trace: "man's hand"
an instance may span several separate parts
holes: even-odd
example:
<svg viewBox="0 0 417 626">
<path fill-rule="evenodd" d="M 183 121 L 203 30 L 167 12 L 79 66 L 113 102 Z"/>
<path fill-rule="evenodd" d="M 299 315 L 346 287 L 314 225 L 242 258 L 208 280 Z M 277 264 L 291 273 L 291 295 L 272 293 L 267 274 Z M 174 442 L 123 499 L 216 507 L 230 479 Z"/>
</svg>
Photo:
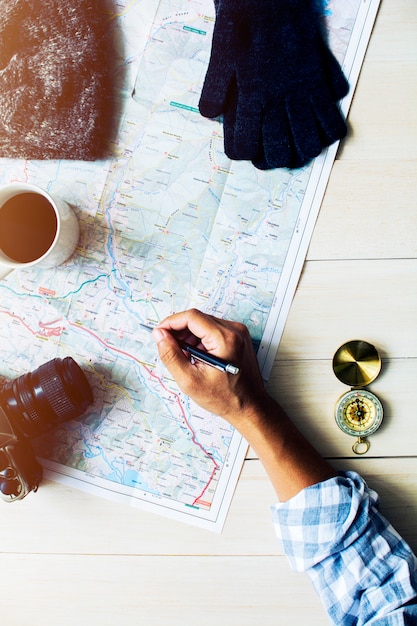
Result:
<svg viewBox="0 0 417 626">
<path fill-rule="evenodd" d="M 229 420 L 238 429 L 241 422 L 267 397 L 248 330 L 245 325 L 235 322 L 222 320 L 202 313 L 194 308 L 168 317 L 153 330 L 153 335 L 157 343 L 160 358 L 176 381 L 181 390 L 189 396 L 200 406 Z M 195 361 L 181 349 L 179 341 L 184 341 L 211 354 L 229 361 L 238 366 L 240 370 L 237 375 L 227 374 L 199 361 Z"/>
</svg>

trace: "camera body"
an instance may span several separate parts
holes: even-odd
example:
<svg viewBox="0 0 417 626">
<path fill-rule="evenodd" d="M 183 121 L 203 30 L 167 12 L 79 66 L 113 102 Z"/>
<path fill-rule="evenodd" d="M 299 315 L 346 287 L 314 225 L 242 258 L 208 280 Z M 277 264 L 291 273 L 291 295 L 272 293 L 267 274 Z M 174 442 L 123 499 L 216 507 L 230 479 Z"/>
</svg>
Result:
<svg viewBox="0 0 417 626">
<path fill-rule="evenodd" d="M 0 497 L 7 502 L 23 499 L 30 491 L 36 491 L 42 478 L 42 467 L 37 460 L 30 442 L 31 439 L 53 428 L 63 422 L 79 417 L 93 401 L 92 390 L 84 373 L 75 361 L 70 356 L 63 359 L 57 358 L 45 363 L 35 370 L 7 383 L 0 388 Z"/>
</svg>

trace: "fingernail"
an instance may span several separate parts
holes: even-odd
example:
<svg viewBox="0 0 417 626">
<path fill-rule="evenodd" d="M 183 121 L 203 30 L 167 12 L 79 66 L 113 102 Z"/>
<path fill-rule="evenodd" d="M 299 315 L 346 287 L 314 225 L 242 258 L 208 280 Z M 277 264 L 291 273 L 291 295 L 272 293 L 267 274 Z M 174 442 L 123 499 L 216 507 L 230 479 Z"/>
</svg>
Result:
<svg viewBox="0 0 417 626">
<path fill-rule="evenodd" d="M 153 329 L 152 334 L 153 337 L 156 343 L 158 343 L 165 338 L 165 331 L 157 327 Z"/>
</svg>

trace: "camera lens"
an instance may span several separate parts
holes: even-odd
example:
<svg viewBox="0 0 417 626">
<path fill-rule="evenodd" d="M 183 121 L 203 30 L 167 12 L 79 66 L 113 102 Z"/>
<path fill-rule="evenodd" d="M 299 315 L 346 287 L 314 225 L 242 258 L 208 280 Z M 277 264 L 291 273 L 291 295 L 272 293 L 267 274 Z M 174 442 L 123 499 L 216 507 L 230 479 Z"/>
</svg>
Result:
<svg viewBox="0 0 417 626">
<path fill-rule="evenodd" d="M 84 373 L 75 361 L 70 356 L 63 359 L 57 358 L 43 364 L 35 370 L 7 383 L 0 392 L 0 403 L 14 427 L 29 438 L 37 436 L 65 421 L 79 417 L 93 401 L 91 388 Z"/>
</svg>

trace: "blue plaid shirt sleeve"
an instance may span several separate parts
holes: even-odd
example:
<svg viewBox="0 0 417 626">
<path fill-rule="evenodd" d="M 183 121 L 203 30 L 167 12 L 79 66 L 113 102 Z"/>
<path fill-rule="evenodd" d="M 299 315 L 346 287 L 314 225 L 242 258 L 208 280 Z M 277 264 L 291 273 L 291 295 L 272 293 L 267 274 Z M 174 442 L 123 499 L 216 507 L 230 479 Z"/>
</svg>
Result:
<svg viewBox="0 0 417 626">
<path fill-rule="evenodd" d="M 384 626 L 417 625 L 417 560 L 410 548 L 378 510 L 379 498 L 360 476 L 353 472 L 344 472 L 333 478 L 303 490 L 288 502 L 278 503 L 271 508 L 276 532 L 293 569 L 306 572 L 322 600 L 332 622 L 340 626 L 351 626 L 373 625 Z"/>
</svg>

